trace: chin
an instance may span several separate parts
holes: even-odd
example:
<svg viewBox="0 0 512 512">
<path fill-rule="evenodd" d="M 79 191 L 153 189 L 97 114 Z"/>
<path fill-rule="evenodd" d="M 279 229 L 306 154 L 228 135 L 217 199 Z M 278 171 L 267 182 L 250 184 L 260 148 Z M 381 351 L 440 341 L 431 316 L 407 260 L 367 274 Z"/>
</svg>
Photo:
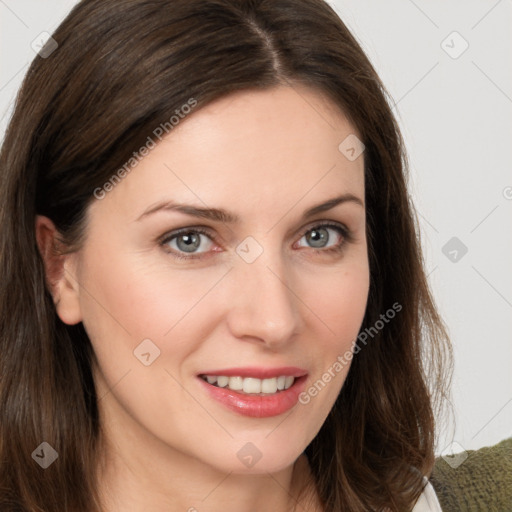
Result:
<svg viewBox="0 0 512 512">
<path fill-rule="evenodd" d="M 284 432 L 281 436 L 274 432 L 269 434 L 269 430 L 259 432 L 252 432 L 246 436 L 240 437 L 236 440 L 230 440 L 229 446 L 221 447 L 222 452 L 211 453 L 209 464 L 216 467 L 224 472 L 230 472 L 236 474 L 261 474 L 276 473 L 292 466 L 304 451 L 307 445 L 303 439 L 295 439 Z"/>
</svg>

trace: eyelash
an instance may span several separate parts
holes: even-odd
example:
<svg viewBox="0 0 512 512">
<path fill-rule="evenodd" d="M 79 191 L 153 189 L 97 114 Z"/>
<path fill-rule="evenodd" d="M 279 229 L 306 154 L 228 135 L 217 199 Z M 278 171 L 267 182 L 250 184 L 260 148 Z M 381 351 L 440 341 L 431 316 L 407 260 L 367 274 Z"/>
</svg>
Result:
<svg viewBox="0 0 512 512">
<path fill-rule="evenodd" d="M 200 227 L 190 227 L 182 228 L 167 234 L 158 244 L 165 249 L 164 250 L 178 260 L 186 260 L 201 259 L 207 256 L 208 253 L 201 253 L 197 254 L 191 253 L 186 256 L 179 252 L 165 248 L 168 243 L 182 234 L 192 233 L 205 235 L 213 241 L 215 241 L 211 234 L 210 230 L 199 226 Z M 310 248 L 315 253 L 325 253 L 330 254 L 339 253 L 344 249 L 346 244 L 352 242 L 353 238 L 349 229 L 342 225 L 328 222 L 314 225 L 302 231 L 299 240 L 309 232 L 321 228 L 330 228 L 335 230 L 342 236 L 342 241 L 338 244 L 332 247 L 326 249 Z"/>
</svg>

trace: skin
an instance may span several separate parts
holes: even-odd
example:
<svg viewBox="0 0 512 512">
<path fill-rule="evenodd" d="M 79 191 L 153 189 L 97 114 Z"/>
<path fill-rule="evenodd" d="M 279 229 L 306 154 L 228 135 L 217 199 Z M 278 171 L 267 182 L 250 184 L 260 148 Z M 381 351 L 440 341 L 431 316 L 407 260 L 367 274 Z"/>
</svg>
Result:
<svg viewBox="0 0 512 512">
<path fill-rule="evenodd" d="M 100 364 L 94 371 L 105 443 L 100 489 L 108 511 L 289 511 L 300 489 L 311 480 L 304 450 L 321 428 L 343 384 L 349 368 L 348 364 L 306 405 L 298 404 L 289 412 L 271 418 L 249 418 L 228 410 L 205 393 L 196 375 L 205 369 L 247 366 L 275 367 L 293 365 L 308 370 L 308 388 L 351 347 L 362 323 L 368 295 L 369 281 L 364 199 L 364 154 L 352 162 L 337 149 L 340 143 L 356 130 L 335 106 L 310 88 L 281 86 L 270 90 L 237 92 L 189 115 L 101 200 L 95 199 L 89 208 L 86 243 L 77 253 L 57 257 L 49 250 L 56 231 L 48 218 L 37 216 L 36 229 L 59 319 L 68 324 L 83 322 Z M 136 220 L 146 209 L 167 198 L 198 206 L 223 208 L 240 216 L 239 225 L 212 221 L 164 210 Z M 200 259 L 180 260 L 173 257 L 172 250 L 188 256 L 176 239 L 159 246 L 159 239 L 180 227 L 208 226 L 210 237 L 201 234 Z M 343 251 L 330 253 L 304 235 L 305 231 L 326 222 L 342 224 L 351 231 L 350 239 L 329 228 L 327 248 L 343 243 Z M 310 207 L 349 192 L 364 203 L 347 202 L 302 221 L 301 216 Z M 132 354 L 142 340 L 150 338 L 161 354 L 147 367 Z M 247 236 L 252 236 L 264 251 L 249 264 L 235 250 Z M 244 466 L 236 454 L 247 442 L 252 442 L 263 456 L 251 469 Z M 318 503 L 308 510 L 320 510 Z"/>
</svg>

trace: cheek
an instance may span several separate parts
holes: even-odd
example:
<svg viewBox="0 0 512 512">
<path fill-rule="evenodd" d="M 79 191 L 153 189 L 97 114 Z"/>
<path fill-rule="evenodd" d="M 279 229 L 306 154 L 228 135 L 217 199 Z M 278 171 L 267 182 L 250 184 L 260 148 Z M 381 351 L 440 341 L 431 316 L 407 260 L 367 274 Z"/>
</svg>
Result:
<svg viewBox="0 0 512 512">
<path fill-rule="evenodd" d="M 309 292 L 304 291 L 305 301 L 313 312 L 308 330 L 315 332 L 315 345 L 309 359 L 316 362 L 311 380 L 299 398 L 299 403 L 309 411 L 310 417 L 315 418 L 312 431 L 317 432 L 327 417 L 343 385 L 351 366 L 354 346 L 365 314 L 369 288 L 369 269 L 366 261 L 363 257 L 352 264 L 345 264 L 342 268 L 330 272 L 329 275 L 310 277 L 302 282 Z M 311 286 L 315 280 L 316 286 Z"/>
<path fill-rule="evenodd" d="M 369 270 L 367 262 L 364 258 L 358 260 L 354 258 L 353 261 L 347 261 L 344 265 L 321 274 L 309 275 L 301 281 L 302 296 L 313 314 L 314 320 L 326 335 L 320 337 L 324 352 L 332 355 L 333 351 L 345 350 L 357 336 L 365 313 L 369 289 Z"/>
<path fill-rule="evenodd" d="M 176 434 L 173 426 L 169 424 L 169 413 L 181 414 L 191 407 L 190 415 L 200 417 L 204 414 L 184 392 L 180 384 L 190 372 L 190 355 L 197 351 L 209 334 L 212 314 L 207 308 L 208 299 L 201 300 L 226 271 L 219 268 L 209 273 L 170 269 L 168 265 L 154 265 L 146 258 L 118 253 L 117 257 L 112 259 L 90 258 L 81 279 L 84 284 L 81 300 L 84 326 L 93 346 L 99 365 L 96 381 L 98 388 L 98 397 L 106 396 L 105 404 L 119 402 L 123 410 L 128 411 L 143 423 L 147 420 L 147 427 L 150 431 L 159 424 L 169 432 L 162 434 L 163 438 Z M 149 353 L 149 365 L 145 366 L 143 354 Z"/>
<path fill-rule="evenodd" d="M 343 340 L 345 346 L 348 341 L 352 342 L 356 338 L 362 322 L 366 308 L 369 288 L 369 275 L 364 269 L 360 271 L 348 272 L 343 273 L 338 281 L 333 275 L 333 286 L 324 306 L 326 313 L 325 322 L 331 326 L 332 331 Z"/>
<path fill-rule="evenodd" d="M 133 363 L 133 351 L 144 339 L 150 339 L 159 349 L 162 356 L 172 355 L 172 359 L 179 361 L 195 349 L 198 341 L 208 334 L 208 312 L 203 309 L 201 303 L 227 270 L 219 267 L 213 270 L 171 269 L 158 258 L 157 264 L 146 256 L 116 252 L 116 258 L 94 256 L 91 251 L 79 279 L 83 286 L 80 299 L 84 325 L 99 357 L 103 354 L 103 360 L 110 361 L 114 356 L 117 366 L 123 357 L 127 363 Z M 201 322 L 196 321 L 200 314 Z M 109 254 L 107 249 L 102 255 Z"/>
</svg>

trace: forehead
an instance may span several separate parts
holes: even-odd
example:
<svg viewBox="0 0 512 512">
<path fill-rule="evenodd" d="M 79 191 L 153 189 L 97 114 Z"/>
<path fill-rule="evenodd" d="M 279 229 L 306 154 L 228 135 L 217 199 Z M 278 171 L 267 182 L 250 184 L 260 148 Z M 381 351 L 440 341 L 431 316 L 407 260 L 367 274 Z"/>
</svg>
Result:
<svg viewBox="0 0 512 512">
<path fill-rule="evenodd" d="M 354 160 L 349 160 L 340 148 L 344 140 L 358 134 L 339 108 L 319 93 L 306 87 L 281 87 L 273 89 L 242 91 L 229 95 L 185 116 L 106 197 L 116 211 L 134 217 L 151 202 L 172 198 L 242 211 L 252 205 L 258 204 L 262 212 L 278 204 L 293 204 L 309 195 L 311 202 L 345 192 L 364 194 L 364 154 Z"/>
</svg>

